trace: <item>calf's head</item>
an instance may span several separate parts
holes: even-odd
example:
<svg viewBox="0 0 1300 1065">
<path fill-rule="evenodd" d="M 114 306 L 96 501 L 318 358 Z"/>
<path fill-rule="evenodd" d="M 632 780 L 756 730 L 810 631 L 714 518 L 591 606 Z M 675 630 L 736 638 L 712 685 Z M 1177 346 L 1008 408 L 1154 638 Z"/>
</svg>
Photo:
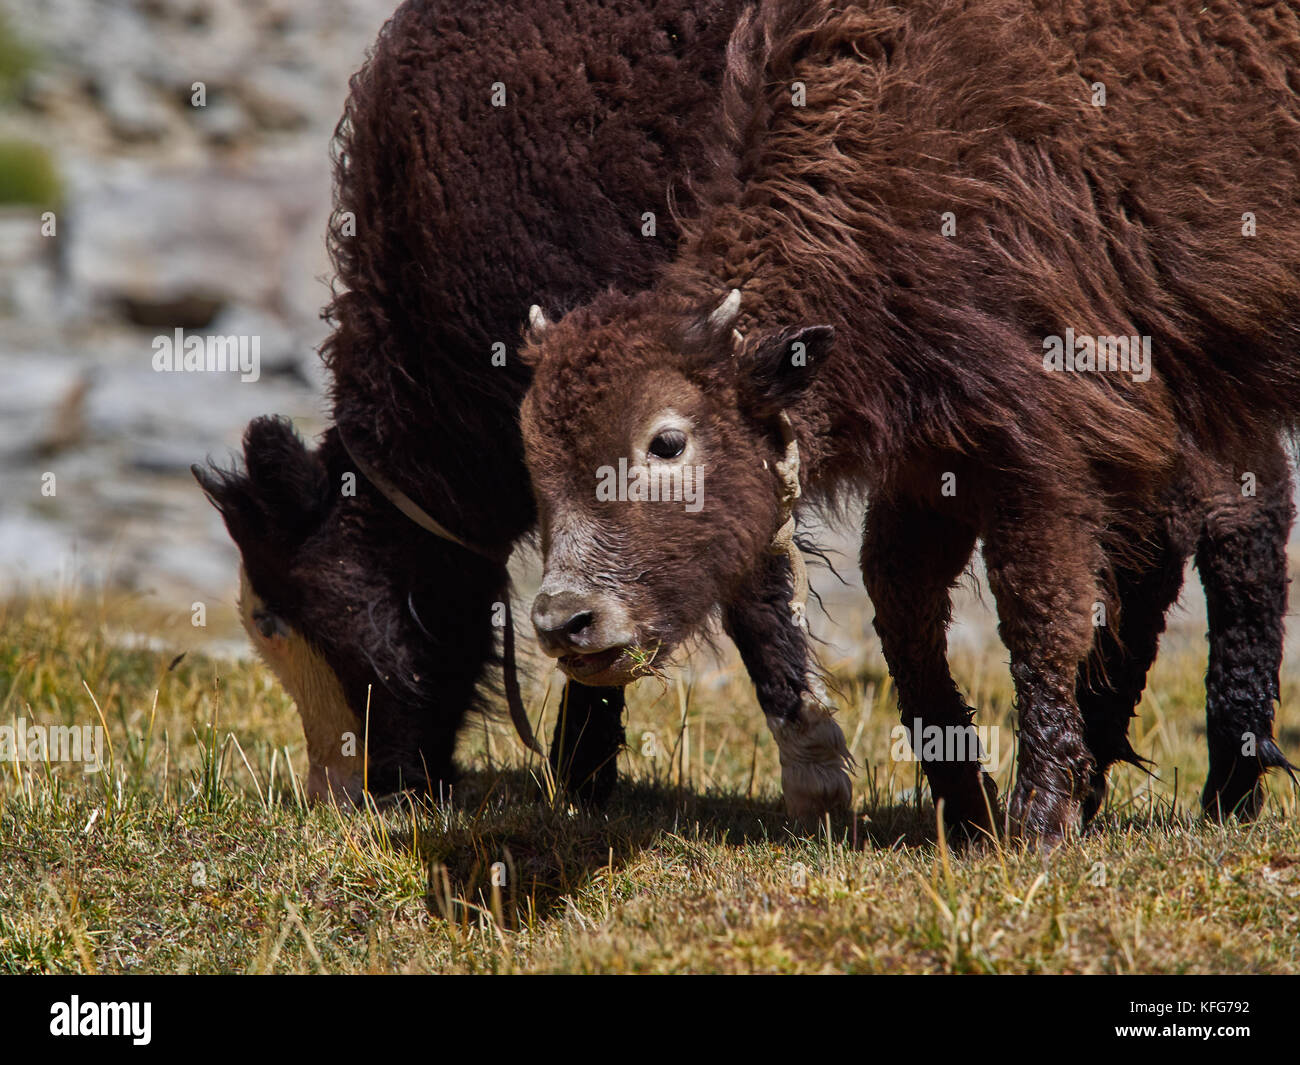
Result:
<svg viewBox="0 0 1300 1065">
<path fill-rule="evenodd" d="M 523 356 L 534 366 L 534 379 L 521 411 L 526 456 L 541 517 L 545 573 L 532 615 L 543 648 L 573 679 L 600 686 L 626 683 L 667 658 L 728 602 L 763 559 L 783 518 L 776 462 L 784 456 L 781 414 L 799 401 L 834 337 L 832 327 L 819 325 L 755 331 L 743 339 L 736 329 L 742 296 L 735 290 L 699 309 L 662 309 L 648 293 L 631 299 L 611 294 L 553 324 L 534 307 Z"/>
</svg>

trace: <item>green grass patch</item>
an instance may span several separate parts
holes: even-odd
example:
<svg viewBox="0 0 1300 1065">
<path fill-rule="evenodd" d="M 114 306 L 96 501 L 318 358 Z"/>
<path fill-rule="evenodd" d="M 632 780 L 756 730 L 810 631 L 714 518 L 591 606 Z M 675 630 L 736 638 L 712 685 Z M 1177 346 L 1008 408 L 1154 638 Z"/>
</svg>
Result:
<svg viewBox="0 0 1300 1065">
<path fill-rule="evenodd" d="M 15 35 L 2 13 L 0 13 L 0 104 L 8 103 L 14 98 L 21 84 L 22 80 L 35 64 L 36 58 L 35 52 Z"/>
<path fill-rule="evenodd" d="M 49 209 L 57 206 L 61 195 L 61 186 L 54 163 L 49 153 L 41 145 L 21 140 L 0 140 L 0 205 L 26 205 Z"/>
<path fill-rule="evenodd" d="M 934 811 L 912 765 L 889 760 L 895 707 L 887 678 L 877 666 L 833 670 L 844 729 L 859 763 L 857 817 L 811 838 L 791 834 L 781 813 L 776 755 L 744 675 L 736 666 L 641 682 L 632 693 L 621 785 L 610 809 L 596 816 L 547 799 L 545 779 L 501 722 L 468 729 L 460 759 L 468 771 L 449 802 L 425 805 L 406 800 L 349 812 L 302 803 L 303 740 L 293 707 L 262 666 L 178 654 L 192 638 L 188 615 L 155 618 L 122 603 L 33 600 L 0 605 L 0 723 L 107 725 L 106 769 L 88 775 L 77 765 L 0 764 L 0 972 L 1300 972 L 1300 835 L 1291 785 L 1275 780 L 1265 816 L 1255 825 L 1223 828 L 1200 821 L 1193 804 L 1205 772 L 1202 663 L 1197 648 L 1173 648 L 1158 665 L 1134 731 L 1135 747 L 1159 764 L 1159 779 L 1126 767 L 1114 772 L 1110 804 L 1092 832 L 1047 856 L 1003 845 L 956 853 L 936 834 Z M 997 781 L 1005 794 L 1011 776 L 1011 700 L 1002 651 L 956 656 L 955 671 L 986 722 L 1007 729 Z M 147 632 L 151 643 L 132 648 L 127 632 Z M 1287 684 L 1282 705 L 1295 706 L 1295 686 Z"/>
</svg>

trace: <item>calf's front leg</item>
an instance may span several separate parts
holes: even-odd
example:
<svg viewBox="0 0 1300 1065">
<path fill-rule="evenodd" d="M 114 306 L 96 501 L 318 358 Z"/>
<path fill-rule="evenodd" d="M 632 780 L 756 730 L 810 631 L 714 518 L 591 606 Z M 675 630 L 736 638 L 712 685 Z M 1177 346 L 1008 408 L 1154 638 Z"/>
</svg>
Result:
<svg viewBox="0 0 1300 1065">
<path fill-rule="evenodd" d="M 789 603 L 792 585 L 789 562 L 783 555 L 764 560 L 742 593 L 725 610 L 724 627 L 736 645 L 754 686 L 768 727 L 777 743 L 782 770 L 782 785 L 787 811 L 794 820 L 811 827 L 829 812 L 847 812 L 851 806 L 852 786 L 849 772 L 853 765 L 842 731 L 832 716 L 823 686 L 814 671 L 806 627 L 796 624 Z"/>
</svg>

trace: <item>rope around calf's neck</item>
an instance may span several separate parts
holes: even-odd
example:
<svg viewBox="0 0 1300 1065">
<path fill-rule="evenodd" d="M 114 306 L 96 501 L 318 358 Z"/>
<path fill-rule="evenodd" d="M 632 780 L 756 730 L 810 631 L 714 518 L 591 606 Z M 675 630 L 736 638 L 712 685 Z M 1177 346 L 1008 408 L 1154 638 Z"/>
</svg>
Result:
<svg viewBox="0 0 1300 1065">
<path fill-rule="evenodd" d="M 780 508 L 781 522 L 768 549 L 773 554 L 786 556 L 791 569 L 792 595 L 789 603 L 792 621 L 796 627 L 807 629 L 806 608 L 809 587 L 806 564 L 795 538 L 796 524 L 794 509 L 801 494 L 800 479 L 800 455 L 792 424 L 787 413 L 783 410 L 778 417 L 785 449 L 784 458 L 774 464 L 781 487 Z"/>
</svg>

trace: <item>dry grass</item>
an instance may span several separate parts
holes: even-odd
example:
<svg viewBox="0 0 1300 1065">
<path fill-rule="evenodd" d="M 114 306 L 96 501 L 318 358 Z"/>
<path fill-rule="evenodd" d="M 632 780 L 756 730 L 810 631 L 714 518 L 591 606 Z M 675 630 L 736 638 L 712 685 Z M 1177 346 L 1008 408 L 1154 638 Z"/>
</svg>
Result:
<svg viewBox="0 0 1300 1065">
<path fill-rule="evenodd" d="M 954 854 L 936 834 L 934 813 L 912 765 L 889 760 L 895 711 L 887 677 L 876 662 L 832 668 L 846 734 L 859 764 L 858 818 L 811 839 L 791 836 L 779 809 L 777 758 L 743 674 L 732 664 L 640 682 L 632 697 L 623 787 L 605 816 L 586 815 L 551 802 L 505 726 L 487 723 L 466 735 L 461 759 L 471 770 L 450 803 L 419 808 L 408 801 L 354 813 L 302 806 L 302 737 L 293 708 L 262 666 L 190 656 L 167 668 L 193 635 L 188 617 L 155 617 L 129 603 L 29 600 L 0 606 L 0 722 L 106 724 L 112 748 L 109 768 L 92 776 L 71 765 L 0 765 L 0 972 L 444 971 L 764 972 L 1298 972 L 1300 962 L 1300 841 L 1296 798 L 1286 780 L 1274 780 L 1267 815 L 1256 825 L 1223 829 L 1199 821 L 1193 804 L 1205 771 L 1201 647 L 1173 646 L 1158 665 L 1135 732 L 1135 747 L 1160 765 L 1160 780 L 1126 767 L 1114 773 L 1111 802 L 1096 830 L 1047 857 L 1006 847 Z M 1004 728 L 999 787 L 1011 779 L 1010 688 L 1001 651 L 957 654 L 953 669 L 987 722 Z M 149 646 L 122 647 L 123 631 L 151 632 Z M 1287 683 L 1283 706 L 1295 707 L 1295 684 Z"/>
</svg>

